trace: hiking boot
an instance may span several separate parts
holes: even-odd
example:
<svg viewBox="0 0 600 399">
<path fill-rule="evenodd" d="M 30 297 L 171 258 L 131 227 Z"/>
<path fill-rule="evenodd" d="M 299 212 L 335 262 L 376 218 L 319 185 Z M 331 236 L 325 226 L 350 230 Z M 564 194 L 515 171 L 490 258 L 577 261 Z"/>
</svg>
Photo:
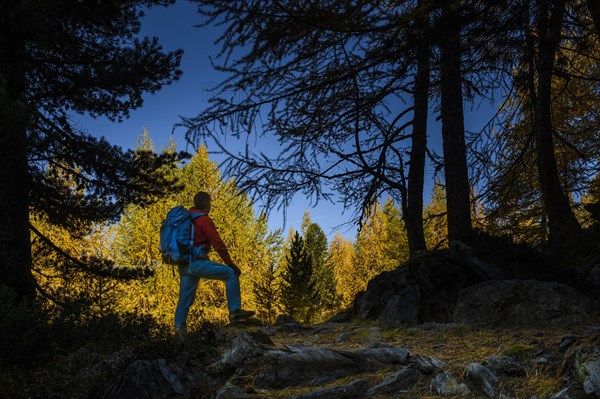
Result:
<svg viewBox="0 0 600 399">
<path fill-rule="evenodd" d="M 185 325 L 176 325 L 175 327 L 174 336 L 178 339 L 184 339 L 187 334 L 187 329 Z"/>
<path fill-rule="evenodd" d="M 232 321 L 247 319 L 253 316 L 255 313 L 254 311 L 242 310 L 243 309 L 238 309 L 234 311 L 229 313 L 229 320 Z"/>
</svg>

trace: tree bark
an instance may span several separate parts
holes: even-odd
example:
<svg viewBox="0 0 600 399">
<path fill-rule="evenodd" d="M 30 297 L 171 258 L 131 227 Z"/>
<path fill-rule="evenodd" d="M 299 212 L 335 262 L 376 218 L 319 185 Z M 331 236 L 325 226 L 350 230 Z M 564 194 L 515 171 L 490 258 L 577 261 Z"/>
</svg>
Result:
<svg viewBox="0 0 600 399">
<path fill-rule="evenodd" d="M 461 24 L 455 1 L 442 5 L 440 50 L 441 98 L 441 112 L 444 165 L 447 201 L 448 241 L 459 240 L 468 240 L 472 234 L 469 187 L 465 140 L 463 106 L 461 64 L 461 46 L 460 42 Z"/>
<path fill-rule="evenodd" d="M 538 175 L 543 204 L 548 221 L 550 244 L 554 246 L 577 238 L 582 230 L 572 210 L 568 199 L 561 186 L 554 151 L 552 117 L 552 82 L 554 61 L 557 49 L 560 42 L 562 23 L 565 10 L 565 0 L 555 1 L 539 0 L 537 13 L 538 47 L 538 52 L 536 72 L 538 84 L 537 90 L 534 134 L 536 149 Z"/>
<path fill-rule="evenodd" d="M 25 73 L 24 54 L 25 44 L 5 32 L 1 32 L 6 39 L 0 48 L 0 194 L 0 283 L 15 288 L 18 294 L 25 297 L 35 298 L 34 282 L 31 272 L 31 250 L 29 230 L 29 215 L 27 143 L 26 131 L 30 115 L 25 100 Z"/>
<path fill-rule="evenodd" d="M 416 21 L 419 38 L 417 45 L 417 70 L 414 89 L 414 107 L 412 141 L 408 179 L 408 186 L 407 205 L 405 213 L 405 218 L 409 250 L 411 257 L 421 250 L 426 250 L 426 245 L 423 227 L 423 200 L 424 178 L 427 138 L 427 127 L 430 75 L 430 57 L 429 22 L 429 11 L 424 11 Z M 423 5 L 424 1 L 420 1 L 419 6 Z"/>
</svg>

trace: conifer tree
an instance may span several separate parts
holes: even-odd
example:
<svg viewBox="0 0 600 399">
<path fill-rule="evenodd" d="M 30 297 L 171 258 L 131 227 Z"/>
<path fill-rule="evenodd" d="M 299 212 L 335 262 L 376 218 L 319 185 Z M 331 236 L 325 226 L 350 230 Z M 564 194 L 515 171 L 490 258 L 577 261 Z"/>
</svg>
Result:
<svg viewBox="0 0 600 399">
<path fill-rule="evenodd" d="M 307 254 L 311 257 L 312 261 L 313 279 L 318 298 L 314 303 L 314 314 L 328 315 L 337 306 L 338 298 L 335 279 L 331 262 L 330 262 L 327 250 L 328 246 L 326 235 L 318 224 L 311 221 L 309 213 L 305 211 L 302 227 Z"/>
<path fill-rule="evenodd" d="M 257 244 L 251 247 L 253 251 L 250 257 L 250 268 L 253 270 L 247 272 L 252 275 L 251 281 L 252 291 L 252 306 L 257 312 L 259 318 L 269 323 L 273 323 L 275 316 L 281 311 L 280 294 L 281 271 L 280 266 L 282 262 L 283 250 L 283 239 L 280 229 L 269 233 L 267 222 L 266 214 L 262 213 L 259 218 L 255 229 L 253 229 L 255 236 L 253 240 Z"/>
<path fill-rule="evenodd" d="M 303 322 L 310 322 L 313 316 L 314 307 L 313 303 L 318 298 L 314 282 L 311 256 L 307 252 L 304 240 L 297 230 L 293 236 L 289 251 L 286 255 L 286 269 L 282 277 L 283 281 L 282 288 L 282 303 L 285 310 L 288 314 Z"/>
<path fill-rule="evenodd" d="M 399 264 L 407 260 L 409 256 L 409 246 L 407 233 L 400 209 L 396 205 L 394 201 L 391 197 L 388 197 L 383 207 L 383 213 L 387 222 L 385 231 L 386 235 L 386 239 L 384 245 L 384 251 L 387 258 L 396 260 Z"/>
<path fill-rule="evenodd" d="M 383 210 L 379 202 L 375 204 L 358 234 L 355 245 L 356 251 L 355 266 L 362 281 L 364 290 L 368 281 L 382 272 L 397 269 L 408 256 L 408 246 L 406 234 L 398 211 L 394 210 L 395 206 L 392 200 L 388 200 L 387 210 Z M 395 246 L 404 250 L 399 250 Z"/>
<path fill-rule="evenodd" d="M 334 236 L 329 245 L 329 254 L 336 282 L 337 291 L 340 296 L 339 308 L 344 309 L 350 306 L 356 295 L 360 290 L 364 288 L 362 284 L 363 279 L 355 265 L 355 251 L 354 244 L 350 241 L 346 239 L 338 232 Z"/>
<path fill-rule="evenodd" d="M 266 268 L 262 268 L 256 276 L 260 279 L 254 283 L 253 289 L 258 317 L 266 321 L 267 323 L 272 324 L 280 310 L 280 299 L 279 278 L 277 266 L 275 263 L 269 263 Z"/>
<path fill-rule="evenodd" d="M 82 221 L 89 224 L 115 220 L 127 204 L 145 202 L 147 193 L 162 193 L 173 188 L 172 182 L 163 179 L 154 172 L 160 165 L 174 161 L 172 156 L 160 157 L 149 153 L 139 156 L 90 135 L 78 127 L 71 116 L 75 112 L 107 117 L 116 121 L 128 117 L 130 110 L 141 107 L 143 93 L 152 93 L 179 78 L 181 51 L 165 52 L 155 38 L 135 38 L 140 31 L 141 7 L 170 4 L 174 1 L 50 1 L 0 1 L 0 187 L 0 250 L 0 283 L 16 288 L 21 295 L 35 297 L 31 266 L 31 248 L 29 230 L 29 214 L 32 209 L 44 213 L 51 223 L 70 228 Z M 81 191 L 68 190 L 48 173 L 50 165 L 59 165 L 74 178 Z"/>
<path fill-rule="evenodd" d="M 448 243 L 448 237 L 447 228 L 448 230 L 446 211 L 447 209 L 445 188 L 440 180 L 436 180 L 430 201 L 425 210 L 425 235 L 428 248 L 437 249 L 447 247 Z"/>
</svg>

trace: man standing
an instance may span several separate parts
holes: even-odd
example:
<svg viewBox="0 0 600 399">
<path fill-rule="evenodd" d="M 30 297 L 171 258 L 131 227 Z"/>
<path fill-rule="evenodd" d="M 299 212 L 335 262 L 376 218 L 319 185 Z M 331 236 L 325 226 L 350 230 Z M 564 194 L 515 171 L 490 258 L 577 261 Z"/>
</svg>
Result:
<svg viewBox="0 0 600 399">
<path fill-rule="evenodd" d="M 210 261 L 206 255 L 193 259 L 192 262 L 179 265 L 180 285 L 179 298 L 175 314 L 175 331 L 179 333 L 185 333 L 187 329 L 186 321 L 190 307 L 194 301 L 200 278 L 219 280 L 225 281 L 230 322 L 246 319 L 254 315 L 253 311 L 246 311 L 241 308 L 241 299 L 239 279 L 241 271 L 233 262 L 225 245 L 216 229 L 212 219 L 208 216 L 211 209 L 211 196 L 205 192 L 198 192 L 194 198 L 194 207 L 189 209 L 192 213 L 194 231 L 193 246 L 203 249 L 203 254 L 208 254 L 212 246 L 219 255 L 225 264 Z"/>
</svg>

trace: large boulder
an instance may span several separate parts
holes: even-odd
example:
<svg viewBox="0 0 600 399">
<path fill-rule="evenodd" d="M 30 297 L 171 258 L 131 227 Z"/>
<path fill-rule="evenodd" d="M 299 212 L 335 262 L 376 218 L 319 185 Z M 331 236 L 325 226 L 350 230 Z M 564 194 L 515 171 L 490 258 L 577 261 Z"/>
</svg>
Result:
<svg viewBox="0 0 600 399">
<path fill-rule="evenodd" d="M 542 282 L 534 280 L 506 280 L 484 282 L 465 289 L 461 292 L 454 311 L 453 320 L 458 323 L 488 327 L 530 327 L 563 326 L 580 323 L 588 320 L 596 314 L 598 305 L 588 299 L 571 287 L 555 282 Z"/>
<path fill-rule="evenodd" d="M 418 323 L 418 318 L 420 306 L 420 298 L 419 287 L 409 280 L 408 270 L 404 268 L 395 271 L 383 272 L 369 282 L 366 292 L 355 302 L 354 308 L 359 317 L 366 319 L 376 320 L 385 324 L 395 325 L 406 324 L 410 325 Z"/>
<path fill-rule="evenodd" d="M 461 270 L 461 266 L 448 251 L 434 251 L 419 255 L 397 270 L 384 272 L 372 279 L 368 284 L 367 290 L 355 299 L 353 310 L 357 316 L 364 319 L 375 320 L 382 324 L 393 325 L 414 325 L 426 321 L 449 321 L 460 290 L 467 284 L 481 281 L 467 269 Z"/>
</svg>

